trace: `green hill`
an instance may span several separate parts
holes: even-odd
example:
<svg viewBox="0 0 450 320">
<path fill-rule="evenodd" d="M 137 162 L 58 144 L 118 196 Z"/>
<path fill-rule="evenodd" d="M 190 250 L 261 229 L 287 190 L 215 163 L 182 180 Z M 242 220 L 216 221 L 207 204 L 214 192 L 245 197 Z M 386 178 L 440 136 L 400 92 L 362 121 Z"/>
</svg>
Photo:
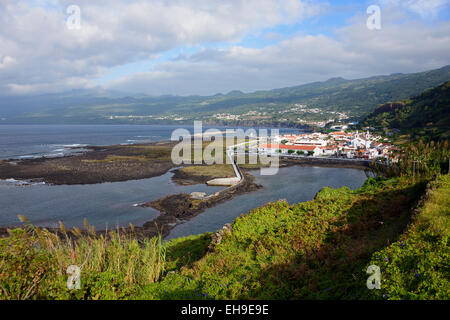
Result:
<svg viewBox="0 0 450 320">
<path fill-rule="evenodd" d="M 406 99 L 450 80 L 450 65 L 439 69 L 410 74 L 398 74 L 351 80 L 340 78 L 333 78 L 323 82 L 317 82 L 291 87 L 247 93 L 238 91 L 210 96 L 148 96 L 144 95 L 128 96 L 121 96 L 117 93 L 91 90 L 72 91 L 67 93 L 17 97 L 1 97 L 0 102 L 0 118 L 3 123 L 178 123 L 192 123 L 193 119 L 212 124 L 248 125 L 253 126 L 260 125 L 297 126 L 302 124 L 299 120 L 323 121 L 338 117 L 337 112 L 345 113 L 349 120 L 359 119 L 373 111 L 376 105 L 388 102 Z M 219 114 L 239 116 L 229 118 L 216 116 Z M 304 109 L 297 107 L 305 105 Z"/>
<path fill-rule="evenodd" d="M 416 140 L 416 138 L 423 138 L 435 140 L 448 140 L 450 137 L 450 81 L 432 89 L 428 90 L 419 95 L 407 100 L 383 104 L 378 106 L 373 113 L 366 117 L 361 126 L 366 126 L 373 127 L 380 131 L 388 131 L 396 133 L 396 136 L 404 138 L 407 134 L 411 140 Z"/>
</svg>

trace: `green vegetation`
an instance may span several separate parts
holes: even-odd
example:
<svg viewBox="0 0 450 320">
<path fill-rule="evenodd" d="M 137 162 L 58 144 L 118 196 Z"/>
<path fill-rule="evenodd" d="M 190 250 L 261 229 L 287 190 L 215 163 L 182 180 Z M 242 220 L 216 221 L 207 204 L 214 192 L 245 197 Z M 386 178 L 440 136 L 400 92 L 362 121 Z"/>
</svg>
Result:
<svg viewBox="0 0 450 320">
<path fill-rule="evenodd" d="M 8 238 L 0 239 L 0 298 L 5 299 L 113 299 L 127 298 L 133 291 L 135 286 L 144 283 L 153 283 L 159 280 L 161 275 L 165 271 L 166 259 L 166 247 L 162 245 L 161 238 L 154 238 L 138 240 L 131 236 L 118 231 L 112 231 L 105 235 L 96 236 L 93 228 L 86 225 L 86 232 L 82 233 L 78 228 L 68 232 L 61 223 L 60 234 L 58 235 L 31 225 L 27 222 L 26 228 L 11 230 Z M 82 290 L 68 290 L 66 286 L 67 277 L 66 270 L 71 265 L 76 265 L 81 268 L 82 278 Z"/>
<path fill-rule="evenodd" d="M 1 116 L 11 123 L 104 123 L 108 124 L 129 123 L 151 123 L 192 124 L 193 120 L 202 120 L 204 124 L 215 125 L 288 127 L 308 127 L 311 121 L 325 121 L 339 118 L 339 113 L 344 113 L 349 121 L 359 119 L 373 111 L 374 107 L 379 104 L 406 99 L 450 80 L 450 65 L 439 69 L 413 74 L 398 74 L 386 76 L 379 76 L 362 79 L 348 80 L 337 78 L 292 87 L 248 93 L 236 92 L 211 96 L 164 96 L 156 97 L 146 96 L 117 98 L 95 92 L 73 93 L 27 97 L 9 97 L 0 101 Z"/>
<path fill-rule="evenodd" d="M 208 254 L 193 265 L 167 277 L 164 281 L 143 287 L 140 295 L 144 298 L 175 298 L 180 299 L 213 297 L 219 299 L 248 299 L 255 298 L 264 299 L 327 298 L 354 299 L 359 298 L 368 290 L 365 286 L 367 276 L 364 268 L 371 254 L 376 250 L 381 248 L 389 241 L 393 241 L 407 223 L 411 206 L 423 189 L 423 184 L 419 183 L 414 184 L 402 179 L 376 181 L 372 178 L 365 186 L 355 192 L 345 188 L 337 189 L 325 188 L 311 201 L 294 205 L 279 201 L 251 211 L 249 215 L 243 216 L 235 221 L 232 233 L 225 236 L 221 244 L 217 245 L 214 252 Z"/>
<path fill-rule="evenodd" d="M 26 224 L 24 229 L 9 230 L 9 237 L 0 240 L 0 298 L 9 299 L 264 299 L 450 299 L 449 226 L 450 177 L 448 173 L 449 150 L 447 141 L 432 143 L 417 142 L 403 149 L 398 162 L 392 164 L 386 177 L 369 178 L 361 188 L 354 190 L 345 187 L 337 189 L 323 188 L 312 201 L 296 204 L 279 201 L 257 208 L 235 220 L 231 232 L 225 232 L 220 243 L 209 252 L 210 234 L 177 239 L 164 243 L 158 238 L 140 239 L 119 230 L 98 236 L 86 222 L 84 233 L 77 229 L 67 232 L 62 225 L 57 234 Z M 81 290 L 66 289 L 67 267 L 74 264 L 82 267 Z M 367 267 L 372 264 L 381 266 L 382 290 L 367 290 Z M 422 198 L 426 186 L 431 180 L 431 188 L 426 193 L 429 198 Z M 215 166 L 208 169 L 221 172 L 225 168 Z M 196 171 L 196 166 L 185 169 Z"/>
<path fill-rule="evenodd" d="M 139 157 L 144 157 L 151 160 L 158 161 L 171 161 L 171 155 L 172 147 L 167 145 L 131 145 L 127 146 L 131 153 L 135 153 Z"/>
<path fill-rule="evenodd" d="M 225 177 L 229 175 L 233 177 L 235 173 L 231 164 L 215 164 L 213 165 L 190 166 L 179 169 L 181 171 L 191 176 L 206 176 L 210 178 L 218 178 Z"/>
<path fill-rule="evenodd" d="M 361 126 L 369 126 L 381 131 L 386 131 L 390 134 L 394 134 L 397 139 L 404 143 L 418 139 L 435 140 L 448 140 L 450 137 L 450 81 L 438 87 L 428 90 L 413 98 L 395 103 L 389 103 L 378 106 L 373 113 L 366 118 L 361 124 Z"/>
<path fill-rule="evenodd" d="M 398 153 L 398 158 L 396 162 L 392 162 L 387 166 L 374 162 L 372 164 L 372 169 L 379 174 L 387 176 L 396 176 L 403 175 L 415 177 L 418 176 L 429 179 L 435 174 L 445 173 L 449 171 L 450 148 L 449 145 L 448 140 L 443 141 L 424 143 L 421 139 L 419 142 L 411 143 L 403 147 L 402 151 Z"/>
<path fill-rule="evenodd" d="M 374 292 L 376 297 L 391 299 L 441 299 L 446 300 L 450 299 L 450 244 L 449 240 L 450 230 L 450 175 L 446 174 L 440 177 L 435 181 L 431 183 L 427 201 L 414 218 L 407 231 L 393 244 L 373 254 L 370 264 L 378 265 L 381 269 L 382 275 L 381 290 Z"/>
<path fill-rule="evenodd" d="M 176 239 L 163 243 L 160 238 L 140 239 L 119 230 L 96 236 L 93 229 L 86 224 L 83 232 L 77 229 L 66 231 L 62 224 L 58 235 L 28 224 L 22 229 L 9 230 L 9 236 L 0 240 L 0 299 L 446 299 L 450 299 L 450 190 L 448 129 L 439 121 L 447 116 L 448 83 L 386 111 L 383 107 L 365 121 L 379 121 L 378 116 L 386 113 L 387 120 L 381 127 L 391 130 L 393 125 L 404 123 L 408 134 L 408 144 L 399 152 L 397 161 L 389 163 L 386 170 L 373 165 L 373 171 L 380 173 L 377 178 L 369 178 L 362 187 L 352 191 L 346 187 L 336 189 L 325 187 L 311 201 L 295 204 L 280 201 L 269 203 L 237 218 L 232 225 L 232 232 L 225 231 L 220 242 L 210 247 L 211 233 Z M 82 267 L 80 291 L 66 289 L 67 267 L 74 264 Z M 365 272 L 370 264 L 381 267 L 381 290 L 368 290 L 365 284 L 369 275 Z M 182 169 L 198 174 L 221 174 L 231 166 L 198 166 Z M 436 119 L 421 134 L 415 134 L 421 112 L 425 121 Z M 431 103 L 441 116 L 425 107 Z"/>
<path fill-rule="evenodd" d="M 112 151 L 113 154 L 108 154 L 102 159 L 83 159 L 82 162 L 85 163 L 105 163 L 119 161 L 125 162 L 134 161 L 138 161 L 143 162 L 151 160 L 152 161 L 171 161 L 171 156 L 172 146 L 168 144 L 166 145 L 135 145 L 123 146 L 121 149 L 117 150 L 118 154 L 115 154 L 114 149 Z M 127 154 L 120 154 L 125 152 Z"/>
<path fill-rule="evenodd" d="M 131 160 L 140 161 L 148 161 L 148 159 L 146 157 L 142 156 L 124 156 L 108 155 L 105 159 L 99 160 L 82 160 L 82 162 L 91 163 L 111 162 L 116 161 L 127 161 Z"/>
<path fill-rule="evenodd" d="M 117 231 L 98 237 L 75 230 L 76 238 L 64 236 L 67 232 L 62 227 L 60 237 L 41 229 L 30 226 L 10 231 L 10 237 L 0 240 L 0 269 L 1 297 L 8 299 L 30 298 L 63 299 L 242 299 L 323 299 L 434 298 L 449 299 L 449 250 L 448 246 L 450 177 L 442 176 L 434 185 L 434 192 L 410 227 L 411 209 L 417 202 L 425 187 L 425 179 L 405 177 L 368 179 L 364 186 L 356 190 L 323 188 L 312 201 L 291 205 L 284 201 L 270 203 L 236 219 L 231 232 L 224 235 L 221 243 L 216 245 L 214 251 L 207 253 L 211 234 L 175 239 L 163 244 L 158 238 L 138 240 Z M 371 291 L 366 288 L 366 269 L 369 264 L 378 264 L 382 269 L 382 291 Z M 82 266 L 82 289 L 70 291 L 66 288 L 66 268 L 72 264 Z M 417 270 L 426 282 L 410 279 L 411 271 Z"/>
</svg>

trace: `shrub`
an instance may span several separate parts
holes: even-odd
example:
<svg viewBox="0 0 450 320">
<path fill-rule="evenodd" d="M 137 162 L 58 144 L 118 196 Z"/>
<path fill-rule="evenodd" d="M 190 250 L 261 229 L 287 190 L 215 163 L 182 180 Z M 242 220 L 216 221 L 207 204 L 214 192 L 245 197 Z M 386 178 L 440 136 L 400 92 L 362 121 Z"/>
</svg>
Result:
<svg viewBox="0 0 450 320">
<path fill-rule="evenodd" d="M 134 236 L 120 231 L 111 231 L 104 235 L 96 236 L 91 226 L 86 233 L 74 228 L 71 234 L 61 225 L 61 231 L 57 234 L 33 226 L 28 223 L 25 229 L 19 229 L 11 230 L 9 238 L 0 239 L 0 281 L 1 287 L 0 298 L 11 299 L 49 298 L 53 299 L 86 298 L 118 298 L 126 296 L 138 285 L 157 282 L 165 269 L 165 247 L 162 243 L 161 237 L 157 238 L 147 238 L 139 240 Z M 78 291 L 70 291 L 66 289 L 67 269 L 69 265 L 78 265 L 81 270 L 82 288 Z"/>
</svg>

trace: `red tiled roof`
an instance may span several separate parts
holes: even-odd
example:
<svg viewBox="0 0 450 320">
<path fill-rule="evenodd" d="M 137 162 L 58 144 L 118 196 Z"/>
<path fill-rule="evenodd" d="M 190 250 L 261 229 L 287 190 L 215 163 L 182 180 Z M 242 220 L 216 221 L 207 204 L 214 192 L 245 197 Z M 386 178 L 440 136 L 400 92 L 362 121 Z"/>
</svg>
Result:
<svg viewBox="0 0 450 320">
<path fill-rule="evenodd" d="M 308 145 L 290 145 L 266 144 L 262 144 L 259 146 L 263 148 L 278 149 L 298 150 L 312 151 L 318 146 Z"/>
<path fill-rule="evenodd" d="M 336 147 L 328 146 L 319 146 L 320 149 L 333 150 L 333 151 L 337 149 Z"/>
</svg>

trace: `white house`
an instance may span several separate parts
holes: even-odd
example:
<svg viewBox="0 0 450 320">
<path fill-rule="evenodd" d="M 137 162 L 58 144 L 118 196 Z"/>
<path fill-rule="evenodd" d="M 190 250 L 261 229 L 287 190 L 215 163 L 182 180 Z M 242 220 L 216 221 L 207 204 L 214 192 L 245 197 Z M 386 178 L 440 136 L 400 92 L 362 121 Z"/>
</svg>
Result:
<svg viewBox="0 0 450 320">
<path fill-rule="evenodd" d="M 351 146 L 353 146 L 355 148 L 367 149 L 371 147 L 372 142 L 370 140 L 366 140 L 360 137 L 357 137 L 351 140 Z"/>
<path fill-rule="evenodd" d="M 345 146 L 347 147 L 342 148 L 341 151 L 345 156 L 346 154 L 346 157 L 351 159 L 355 157 L 356 148 Z"/>
<path fill-rule="evenodd" d="M 317 146 L 295 145 L 272 144 L 262 144 L 258 146 L 258 151 L 262 153 L 277 154 L 297 154 L 297 152 L 304 152 L 301 154 L 307 155 L 311 153 L 314 156 L 320 156 L 324 154 L 321 148 Z M 293 150 L 290 153 L 289 150 Z"/>
<path fill-rule="evenodd" d="M 322 139 L 317 139 L 299 138 L 301 139 L 296 139 L 294 142 L 295 145 L 311 145 L 322 146 L 326 146 L 328 142 Z"/>
</svg>

